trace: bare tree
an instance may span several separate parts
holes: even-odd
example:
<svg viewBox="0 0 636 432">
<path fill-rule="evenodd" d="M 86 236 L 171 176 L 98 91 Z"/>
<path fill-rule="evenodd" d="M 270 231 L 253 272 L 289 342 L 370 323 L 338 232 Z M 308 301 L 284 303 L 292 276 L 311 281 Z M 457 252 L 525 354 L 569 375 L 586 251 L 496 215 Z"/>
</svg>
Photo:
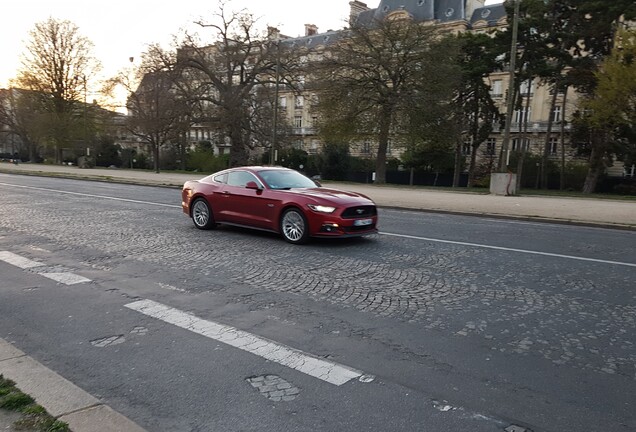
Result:
<svg viewBox="0 0 636 432">
<path fill-rule="evenodd" d="M 250 151 L 258 146 L 267 147 L 272 134 L 263 129 L 263 117 L 255 111 L 265 103 L 263 88 L 274 84 L 274 77 L 277 66 L 285 62 L 284 58 L 289 52 L 283 45 L 259 36 L 256 27 L 256 20 L 247 12 L 228 12 L 222 3 L 211 22 L 199 21 L 201 28 L 212 32 L 212 43 L 203 43 L 191 35 L 186 38 L 178 52 L 178 62 L 192 86 L 189 90 L 191 94 L 202 106 L 204 115 L 200 120 L 205 122 L 217 130 L 219 135 L 230 144 L 230 166 L 246 165 L 249 160 Z"/>
<path fill-rule="evenodd" d="M 183 86 L 188 84 L 180 79 L 181 72 L 175 68 L 175 55 L 163 50 L 158 45 L 152 45 L 143 56 L 141 64 L 135 73 L 140 84 L 136 85 L 137 80 L 131 80 L 127 73 L 122 73 L 110 82 L 121 85 L 130 93 L 127 100 L 129 131 L 143 142 L 148 145 L 153 158 L 155 171 L 160 172 L 160 149 L 169 143 L 183 144 L 182 138 L 191 124 L 191 111 L 187 97 L 182 92 Z"/>
<path fill-rule="evenodd" d="M 99 69 L 99 64 L 91 55 L 93 43 L 80 34 L 77 26 L 68 21 L 60 21 L 50 18 L 48 20 L 37 24 L 30 34 L 30 39 L 22 60 L 22 66 L 15 81 L 19 87 L 33 91 L 38 97 L 39 111 L 50 116 L 50 130 L 48 139 L 55 149 L 55 162 L 61 162 L 63 148 L 69 144 L 74 123 L 82 120 L 77 111 L 86 93 L 87 80 Z"/>
<path fill-rule="evenodd" d="M 11 142 L 15 145 L 17 141 L 27 153 L 30 161 L 36 161 L 40 147 L 45 140 L 47 132 L 49 129 L 49 119 L 47 115 L 39 111 L 38 98 L 33 92 L 13 88 L 6 90 L 0 90 L 0 125 L 3 125 L 11 136 Z M 16 147 L 11 151 L 20 153 L 20 149 Z"/>
</svg>

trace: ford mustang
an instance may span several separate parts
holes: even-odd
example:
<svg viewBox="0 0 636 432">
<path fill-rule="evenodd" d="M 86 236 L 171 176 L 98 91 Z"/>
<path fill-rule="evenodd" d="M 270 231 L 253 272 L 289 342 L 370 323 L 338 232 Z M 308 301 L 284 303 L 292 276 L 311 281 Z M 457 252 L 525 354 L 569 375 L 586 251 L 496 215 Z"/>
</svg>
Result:
<svg viewBox="0 0 636 432">
<path fill-rule="evenodd" d="M 377 233 L 378 216 L 376 206 L 372 200 L 361 194 L 323 187 L 297 171 L 279 167 L 237 167 L 218 172 L 198 180 L 187 181 L 182 188 L 182 211 L 191 218 L 196 228 L 204 230 L 215 228 L 217 224 L 235 225 L 279 233 L 288 242 L 295 244 L 304 244 L 312 237 L 347 237 L 362 236 Z"/>
</svg>

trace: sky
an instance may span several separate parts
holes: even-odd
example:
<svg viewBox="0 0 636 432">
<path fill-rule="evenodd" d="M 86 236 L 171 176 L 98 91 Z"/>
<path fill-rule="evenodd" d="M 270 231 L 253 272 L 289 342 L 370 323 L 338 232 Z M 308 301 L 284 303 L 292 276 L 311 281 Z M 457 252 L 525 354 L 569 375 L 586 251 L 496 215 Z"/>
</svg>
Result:
<svg viewBox="0 0 636 432">
<path fill-rule="evenodd" d="M 217 9 L 218 2 L 214 0 L 180 0 L 176 2 L 162 2 L 146 0 L 111 0 L 107 2 L 95 2 L 84 0 L 3 0 L 2 19 L 0 26 L 0 88 L 7 88 L 21 66 L 20 56 L 36 23 L 45 21 L 50 17 L 59 20 L 69 20 L 79 28 L 79 33 L 94 44 L 93 54 L 102 64 L 101 78 L 109 78 L 130 65 L 129 58 L 139 59 L 149 44 L 158 43 L 168 49 L 173 36 L 187 29 L 191 31 L 201 30 L 193 24 L 194 20 L 211 16 Z M 230 0 L 225 9 L 232 10 L 248 9 L 258 20 L 258 27 L 264 29 L 268 26 L 275 26 L 284 34 L 290 36 L 300 36 L 304 34 L 304 24 L 316 24 L 320 32 L 344 27 L 349 13 L 349 0 Z M 502 0 L 487 0 L 486 4 L 501 3 Z M 366 0 L 368 7 L 375 7 L 373 0 Z"/>
</svg>

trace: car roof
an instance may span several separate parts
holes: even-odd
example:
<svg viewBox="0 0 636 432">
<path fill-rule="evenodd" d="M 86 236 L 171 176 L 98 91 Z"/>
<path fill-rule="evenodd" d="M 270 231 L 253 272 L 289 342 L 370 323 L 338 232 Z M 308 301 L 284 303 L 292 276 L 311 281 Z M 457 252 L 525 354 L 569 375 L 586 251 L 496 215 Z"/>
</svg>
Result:
<svg viewBox="0 0 636 432">
<path fill-rule="evenodd" d="M 240 170 L 244 170 L 254 172 L 258 172 L 268 170 L 266 171 L 275 170 L 285 171 L 284 170 L 290 171 L 291 169 L 285 167 L 277 166 L 244 166 L 240 167 L 233 167 L 226 170 L 224 171 Z"/>
</svg>

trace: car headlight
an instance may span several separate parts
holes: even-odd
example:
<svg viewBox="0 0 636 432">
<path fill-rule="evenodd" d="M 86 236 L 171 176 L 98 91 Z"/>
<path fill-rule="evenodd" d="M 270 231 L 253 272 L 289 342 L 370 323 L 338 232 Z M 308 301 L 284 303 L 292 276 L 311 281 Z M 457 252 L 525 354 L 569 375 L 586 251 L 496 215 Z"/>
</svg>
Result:
<svg viewBox="0 0 636 432">
<path fill-rule="evenodd" d="M 332 213 L 334 212 L 336 208 L 331 206 L 317 205 L 309 204 L 308 206 L 311 210 L 322 213 Z"/>
</svg>

